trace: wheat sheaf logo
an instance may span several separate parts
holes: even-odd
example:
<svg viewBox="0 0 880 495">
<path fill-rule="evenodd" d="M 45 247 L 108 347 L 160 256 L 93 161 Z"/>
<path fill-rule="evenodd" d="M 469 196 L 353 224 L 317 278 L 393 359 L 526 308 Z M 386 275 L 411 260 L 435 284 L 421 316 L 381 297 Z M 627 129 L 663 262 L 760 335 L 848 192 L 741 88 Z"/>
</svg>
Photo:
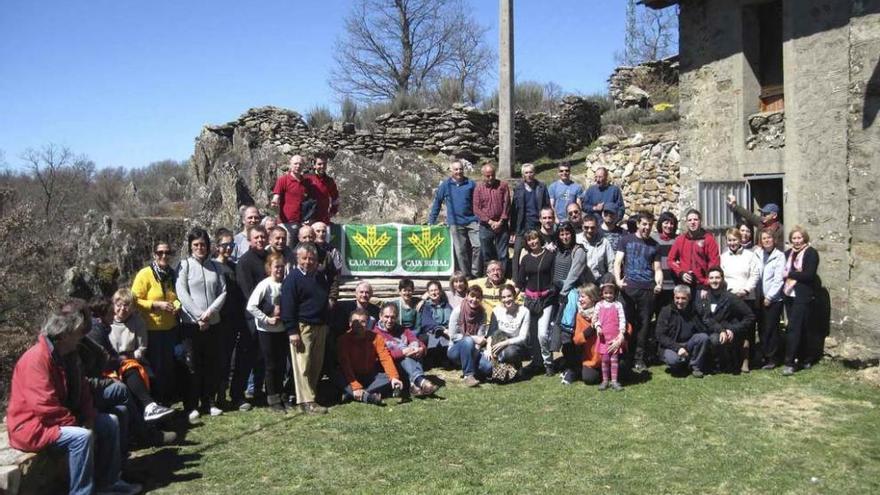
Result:
<svg viewBox="0 0 880 495">
<path fill-rule="evenodd" d="M 422 258 L 430 258 L 434 253 L 438 247 L 442 244 L 444 240 L 443 236 L 439 234 L 431 236 L 431 228 L 422 226 L 420 236 L 413 232 L 408 239 L 418 252 Z"/>
<path fill-rule="evenodd" d="M 374 226 L 368 226 L 367 229 L 366 236 L 364 236 L 359 232 L 354 234 L 352 238 L 357 245 L 371 258 L 375 258 L 381 249 L 385 247 L 392 238 L 385 231 L 378 237 L 376 232 L 377 228 Z"/>
</svg>

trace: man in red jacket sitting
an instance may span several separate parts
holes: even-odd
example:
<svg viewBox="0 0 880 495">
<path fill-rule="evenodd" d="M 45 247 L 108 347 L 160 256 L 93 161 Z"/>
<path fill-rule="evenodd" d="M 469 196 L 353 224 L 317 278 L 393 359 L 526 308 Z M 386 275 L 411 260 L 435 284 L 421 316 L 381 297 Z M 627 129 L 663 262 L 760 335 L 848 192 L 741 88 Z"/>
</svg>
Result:
<svg viewBox="0 0 880 495">
<path fill-rule="evenodd" d="M 394 362 L 386 346 L 385 340 L 375 332 L 367 330 L 368 314 L 366 310 L 357 307 L 351 315 L 349 321 L 349 331 L 338 338 L 338 350 L 339 370 L 334 378 L 337 386 L 341 388 L 346 398 L 367 403 L 381 404 L 383 394 L 388 394 L 393 389 L 400 390 L 403 386 Z"/>
<path fill-rule="evenodd" d="M 120 480 L 121 461 L 118 423 L 113 415 L 96 413 L 89 385 L 81 376 L 67 376 L 62 360 L 63 356 L 76 352 L 85 324 L 83 315 L 78 312 L 71 314 L 52 314 L 42 328 L 38 342 L 23 354 L 14 368 L 9 404 L 6 417 L 10 446 L 28 452 L 37 452 L 51 447 L 67 451 L 70 477 L 69 493 L 77 495 L 90 495 L 94 493 L 136 494 L 141 492 L 141 486 Z M 78 390 L 78 397 L 72 397 L 69 390 Z"/>
</svg>

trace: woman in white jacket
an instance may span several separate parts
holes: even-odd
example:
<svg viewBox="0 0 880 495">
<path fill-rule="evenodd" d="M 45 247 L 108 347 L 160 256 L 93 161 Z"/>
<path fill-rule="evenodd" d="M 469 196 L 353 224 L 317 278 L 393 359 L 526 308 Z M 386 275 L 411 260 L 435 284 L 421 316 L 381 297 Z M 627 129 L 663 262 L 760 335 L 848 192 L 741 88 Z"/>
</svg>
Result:
<svg viewBox="0 0 880 495">
<path fill-rule="evenodd" d="M 759 255 L 762 264 L 761 293 L 759 326 L 760 330 L 761 347 L 764 363 L 762 369 L 769 370 L 775 368 L 783 359 L 781 351 L 782 335 L 780 331 L 780 319 L 784 305 L 783 296 L 784 276 L 786 261 L 784 253 L 775 247 L 774 232 L 767 230 L 762 230 L 759 234 L 759 240 L 761 251 Z"/>
<path fill-rule="evenodd" d="M 761 261 L 753 251 L 742 246 L 742 236 L 739 228 L 731 228 L 726 231 L 727 251 L 722 254 L 720 260 L 722 269 L 724 273 L 725 282 L 729 292 L 744 300 L 752 311 L 756 313 L 756 289 L 761 277 Z M 749 363 L 750 345 L 755 342 L 755 329 L 754 325 L 745 332 L 742 344 L 741 359 L 741 371 L 747 374 L 750 370 Z"/>
<path fill-rule="evenodd" d="M 285 274 L 286 263 L 283 255 L 278 252 L 273 252 L 267 256 L 265 264 L 267 277 L 258 283 L 249 298 L 246 307 L 247 311 L 254 317 L 256 327 L 258 331 L 259 346 L 265 365 L 265 382 L 268 406 L 274 411 L 286 414 L 286 409 L 281 398 L 281 392 L 288 348 L 288 338 L 280 318 L 280 305 L 281 287 Z"/>
</svg>

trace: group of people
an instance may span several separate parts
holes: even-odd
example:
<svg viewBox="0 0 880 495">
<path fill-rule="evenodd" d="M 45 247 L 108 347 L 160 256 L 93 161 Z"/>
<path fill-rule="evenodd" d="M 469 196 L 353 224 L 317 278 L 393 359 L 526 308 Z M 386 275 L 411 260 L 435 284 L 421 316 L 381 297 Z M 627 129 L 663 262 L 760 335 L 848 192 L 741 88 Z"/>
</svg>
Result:
<svg viewBox="0 0 880 495">
<path fill-rule="evenodd" d="M 29 451 L 60 447 L 69 454 L 71 493 L 136 493 L 141 488 L 118 478 L 132 442 L 173 443 L 175 434 L 161 429 L 179 399 L 190 423 L 231 410 L 246 412 L 259 405 L 285 415 L 293 406 L 310 415 L 328 411 L 317 401 L 320 382 L 334 386 L 342 400 L 378 404 L 391 395 L 430 397 L 443 384 L 425 373 L 433 366 L 460 369 L 466 387 L 523 380 L 538 374 L 561 375 L 563 385 L 580 379 L 601 389 L 621 390 L 626 372 L 642 373 L 652 361 L 665 363 L 675 373 L 749 372 L 756 359 L 766 370 L 781 365 L 785 376 L 816 361 L 807 326 L 816 287 L 819 257 L 803 227 L 789 230 L 790 248 L 784 252 L 778 205 L 767 204 L 756 217 L 729 199 L 729 206 L 745 220 L 741 228 L 728 230 L 723 255 L 695 209 L 685 213 L 686 232 L 677 235 L 678 219 L 667 211 L 656 221 L 650 212 L 631 213 L 626 230 L 618 224 L 625 207 L 622 193 L 603 168 L 596 171 L 596 183 L 585 190 L 570 180 L 570 166 L 559 166 L 560 179 L 547 187 L 535 179 L 534 166 L 526 163 L 512 195 L 491 164 L 482 165 L 479 185 L 465 177 L 461 161 L 450 164 L 451 177 L 439 186 L 428 221 L 434 224 L 444 203 L 458 268 L 447 284 L 432 279 L 420 295 L 411 279 L 399 280 L 399 297 L 376 304 L 369 282 L 358 283 L 354 300 L 339 300 L 341 255 L 328 241 L 329 222 L 338 205 L 338 193 L 321 157 L 315 163 L 315 177 L 301 174 L 304 158 L 296 155 L 276 185 L 272 199 L 280 218 L 264 217 L 255 206 L 242 209 L 243 231 L 191 229 L 186 240 L 186 254 L 173 266 L 176 253 L 169 241 L 155 243 L 152 262 L 137 273 L 130 287 L 88 303 L 74 299 L 46 318 L 38 342 L 21 357 L 14 371 L 7 421 L 12 446 Z M 784 335 L 779 327 L 783 306 L 789 319 Z M 508 256 L 510 236 L 515 236 L 512 258 Z M 759 230 L 753 246 L 752 228 Z"/>
</svg>

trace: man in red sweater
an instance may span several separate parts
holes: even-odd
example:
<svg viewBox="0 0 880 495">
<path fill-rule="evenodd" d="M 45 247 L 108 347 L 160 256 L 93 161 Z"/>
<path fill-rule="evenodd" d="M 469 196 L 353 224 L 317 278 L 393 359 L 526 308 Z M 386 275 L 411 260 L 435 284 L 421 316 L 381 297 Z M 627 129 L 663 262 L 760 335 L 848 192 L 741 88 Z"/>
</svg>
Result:
<svg viewBox="0 0 880 495">
<path fill-rule="evenodd" d="M 349 330 L 338 339 L 338 351 L 339 367 L 334 380 L 347 399 L 374 404 L 381 404 L 383 394 L 388 395 L 392 389 L 400 390 L 403 386 L 394 362 L 383 338 L 375 332 L 366 329 L 369 316 L 366 310 L 357 307 L 349 318 Z"/>
<path fill-rule="evenodd" d="M 314 196 L 310 182 L 302 174 L 302 168 L 305 162 L 304 158 L 300 155 L 295 155 L 290 159 L 288 173 L 279 176 L 272 191 L 271 206 L 278 209 L 281 226 L 287 230 L 288 245 L 292 245 L 298 237 L 299 226 L 309 219 L 310 209 L 314 210 Z"/>
<path fill-rule="evenodd" d="M 677 279 L 692 288 L 692 295 L 697 295 L 696 291 L 701 290 L 700 297 L 705 297 L 708 285 L 708 270 L 713 267 L 720 266 L 720 260 L 719 247 L 713 235 L 703 229 L 701 225 L 702 219 L 701 213 L 695 209 L 690 209 L 686 215 L 687 230 L 677 237 L 670 249 L 668 257 L 668 264 Z M 692 301 L 696 300 L 692 296 Z"/>
<path fill-rule="evenodd" d="M 305 175 L 305 179 L 311 186 L 315 202 L 315 209 L 314 213 L 310 219 L 311 222 L 322 222 L 330 225 L 332 217 L 338 212 L 339 202 L 339 193 L 335 180 L 326 173 L 328 159 L 323 156 L 316 156 L 312 174 Z"/>
</svg>

